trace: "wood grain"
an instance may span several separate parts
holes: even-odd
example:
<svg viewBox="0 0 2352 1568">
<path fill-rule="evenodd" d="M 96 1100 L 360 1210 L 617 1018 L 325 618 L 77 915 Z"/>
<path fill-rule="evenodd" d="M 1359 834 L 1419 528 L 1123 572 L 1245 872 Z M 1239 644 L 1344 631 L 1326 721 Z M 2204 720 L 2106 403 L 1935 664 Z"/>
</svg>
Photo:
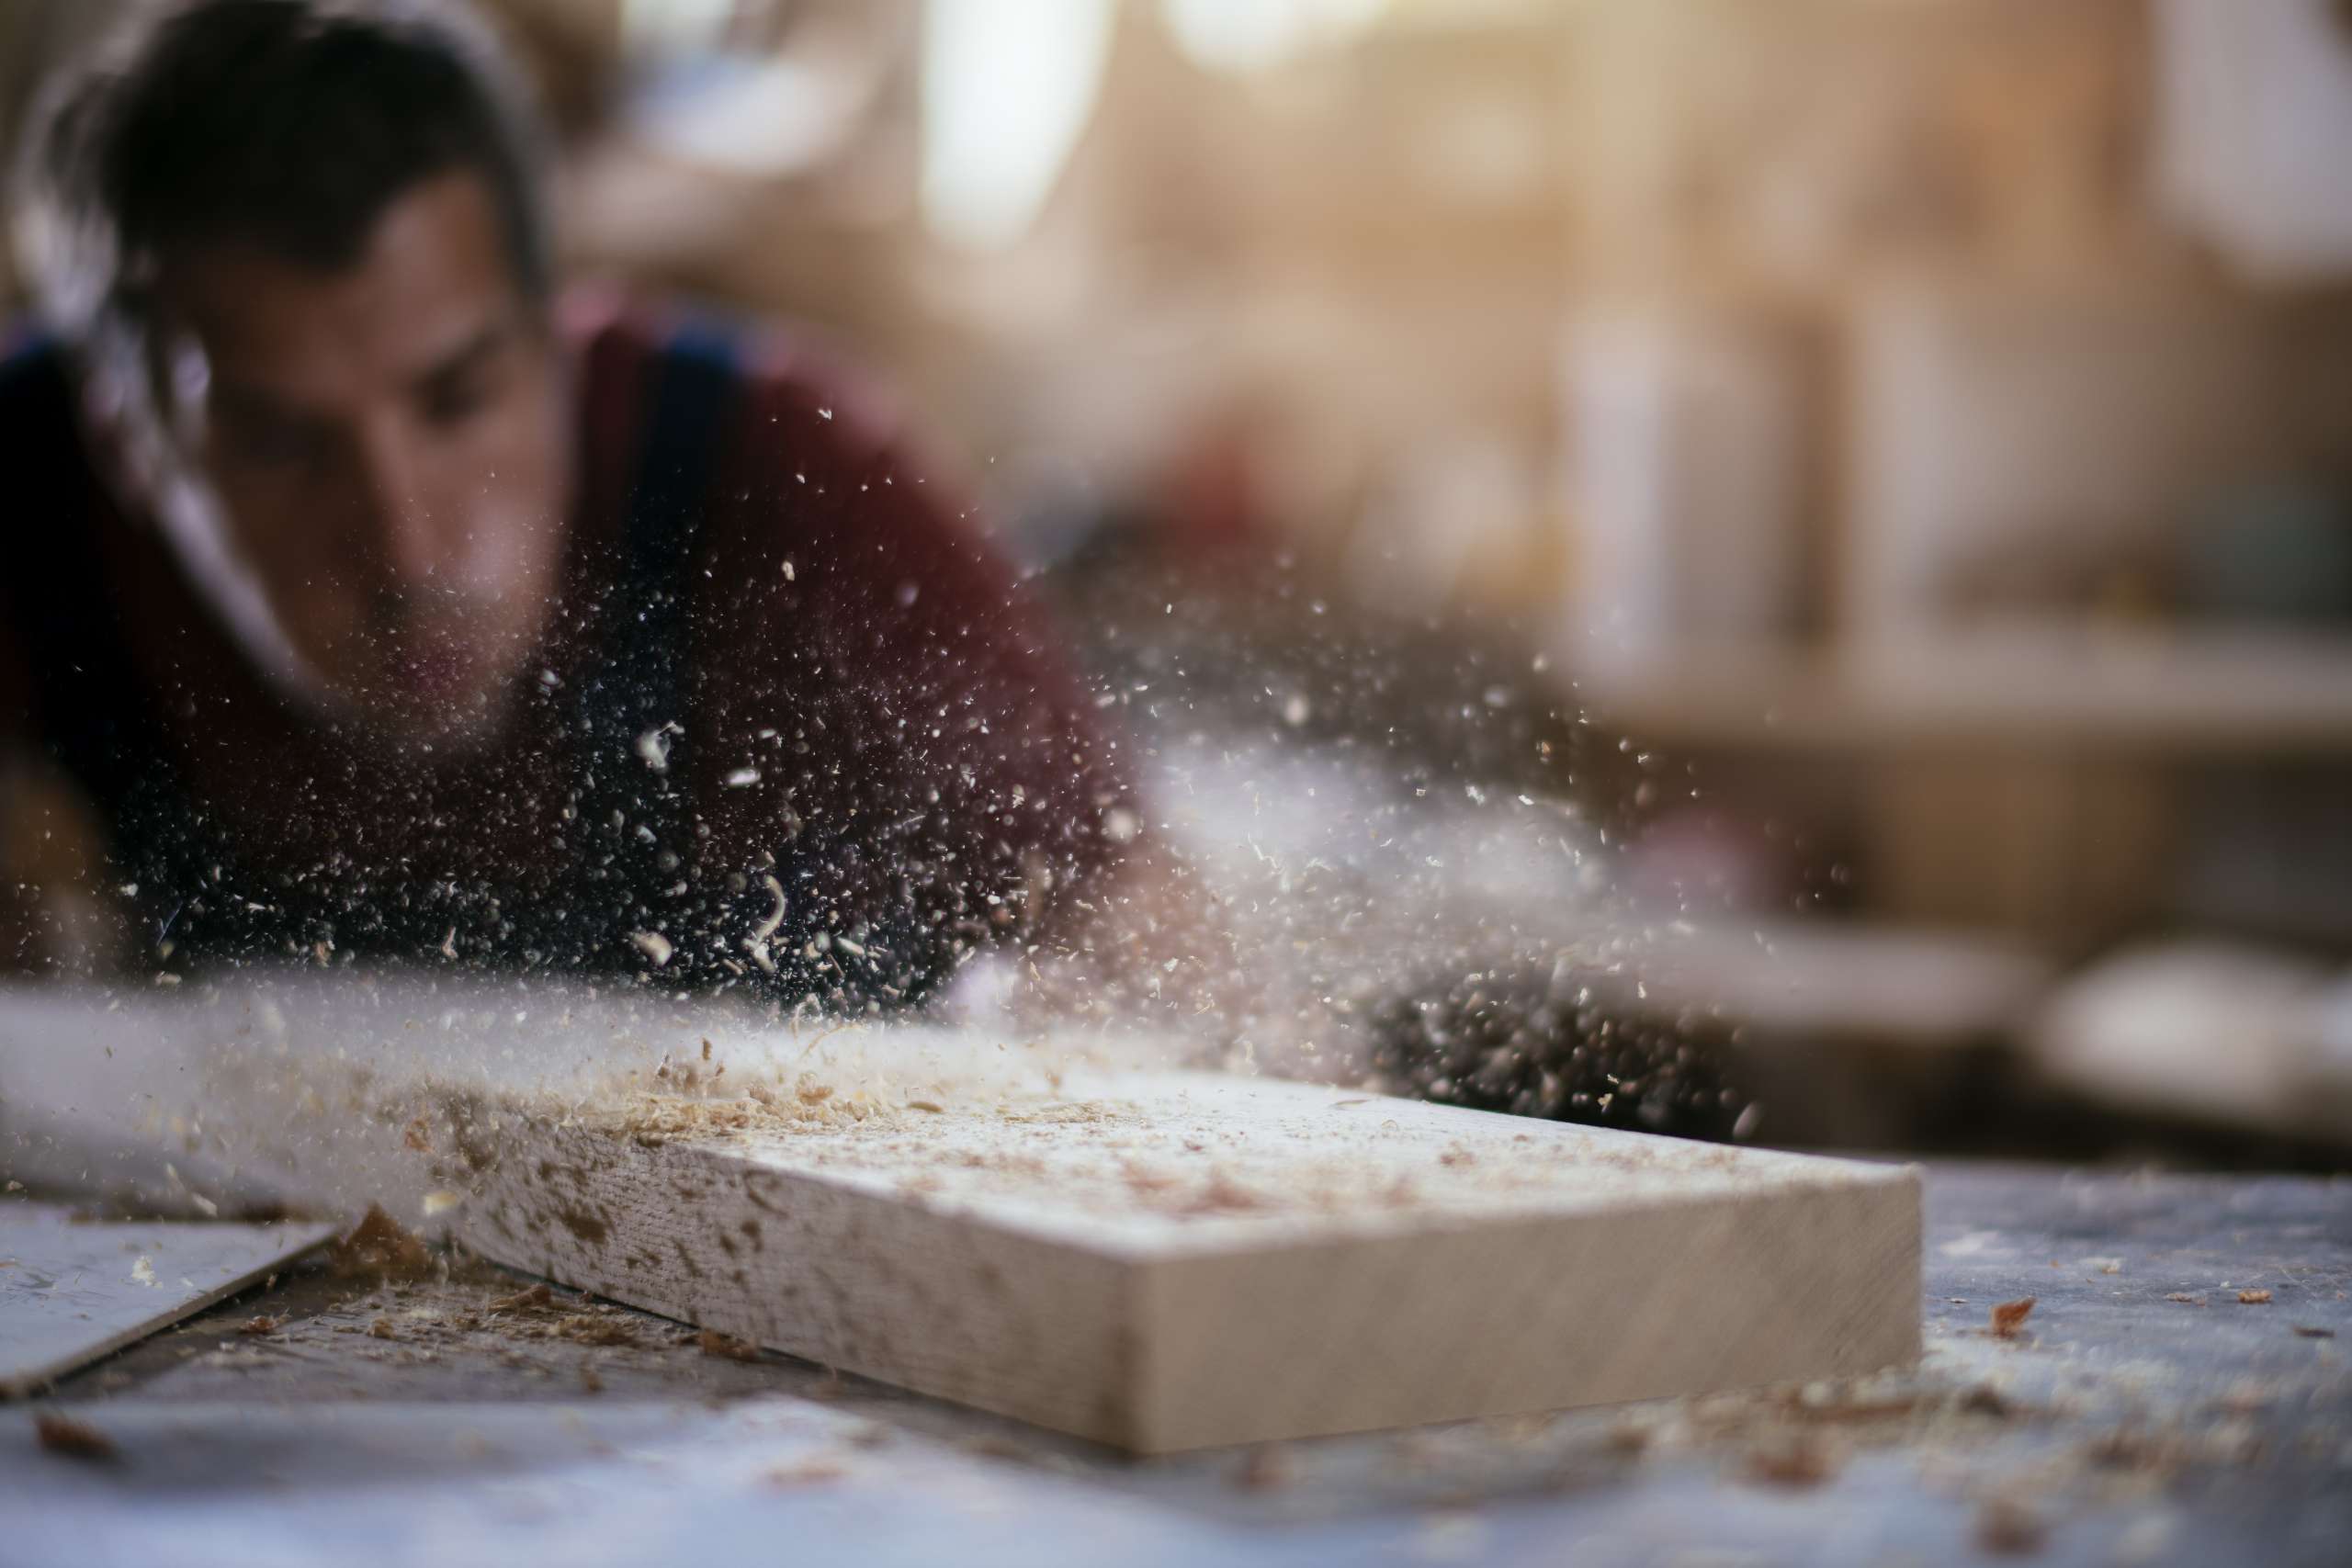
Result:
<svg viewBox="0 0 2352 1568">
<path fill-rule="evenodd" d="M 1700 1145 L 1277 1082 L 1183 1075 L 1112 1075 L 1065 1083 L 1059 1092 L 817 1127 L 647 1128 L 616 1121 L 523 1129 L 464 1207 L 460 1235 L 492 1258 L 762 1345 L 1144 1453 L 1860 1373 L 1916 1359 L 1919 1342 L 1919 1187 L 1912 1170 Z"/>
</svg>

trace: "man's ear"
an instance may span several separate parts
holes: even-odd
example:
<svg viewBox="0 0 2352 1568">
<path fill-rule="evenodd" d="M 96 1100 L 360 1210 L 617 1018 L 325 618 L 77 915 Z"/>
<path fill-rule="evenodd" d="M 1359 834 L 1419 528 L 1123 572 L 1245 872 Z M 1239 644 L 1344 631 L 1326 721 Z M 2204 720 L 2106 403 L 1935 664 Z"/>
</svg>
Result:
<svg viewBox="0 0 2352 1568">
<path fill-rule="evenodd" d="M 122 357 L 135 361 L 139 392 L 165 446 L 187 455 L 201 443 L 206 400 L 210 380 L 209 361 L 201 340 L 182 311 L 175 309 L 159 276 L 122 286 L 119 308 L 111 315 L 131 339 L 131 352 Z"/>
<path fill-rule="evenodd" d="M 130 389 L 119 365 L 110 365 L 99 355 L 87 355 L 76 367 L 78 423 L 91 467 L 119 502 L 135 499 L 141 488 L 131 477 L 129 453 L 132 441 L 128 430 Z"/>
</svg>

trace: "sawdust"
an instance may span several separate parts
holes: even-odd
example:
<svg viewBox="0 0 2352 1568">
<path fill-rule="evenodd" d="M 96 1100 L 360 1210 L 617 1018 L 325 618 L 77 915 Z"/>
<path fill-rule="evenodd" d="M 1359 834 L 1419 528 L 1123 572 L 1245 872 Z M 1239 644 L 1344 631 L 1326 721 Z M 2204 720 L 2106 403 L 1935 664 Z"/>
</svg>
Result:
<svg viewBox="0 0 2352 1568">
<path fill-rule="evenodd" d="M 486 1320 L 467 1313 L 452 1322 L 459 1328 L 488 1327 L 509 1338 L 526 1340 L 559 1339 L 594 1348 L 645 1348 L 645 1320 L 628 1309 L 580 1297 L 562 1298 L 546 1282 L 537 1282 L 516 1292 L 494 1297 L 483 1304 L 490 1315 Z"/>
<path fill-rule="evenodd" d="M 782 1093 L 763 1086 L 752 1086 L 741 1098 L 719 1100 L 682 1094 L 644 1094 L 623 1110 L 582 1118 L 587 1123 L 645 1146 L 658 1146 L 673 1139 L 757 1130 L 782 1132 L 855 1126 L 872 1118 L 890 1116 L 890 1109 L 863 1098 L 836 1100 L 832 1085 L 805 1080 Z"/>
<path fill-rule="evenodd" d="M 2036 1304 L 2036 1297 L 2026 1297 L 2018 1300 L 1996 1304 L 1991 1309 L 1989 1331 L 1996 1337 L 2013 1338 L 2018 1336 Z"/>
<path fill-rule="evenodd" d="M 2273 1298 L 2272 1292 L 2267 1289 L 2247 1289 L 2237 1292 L 2236 1298 L 2239 1304 L 2253 1305 L 2267 1305 L 2272 1303 Z"/>
<path fill-rule="evenodd" d="M 568 1087 L 507 1090 L 367 1076 L 338 1085 L 305 1066 L 302 1098 L 330 1118 L 364 1113 L 425 1166 L 444 1209 L 483 1199 L 496 1170 L 514 1157 L 518 1133 L 537 1130 L 530 1183 L 537 1190 L 592 1185 L 638 1148 L 786 1141 L 781 1165 L 871 1172 L 916 1201 L 960 1203 L 999 1195 L 1112 1218 L 1138 1213 L 1179 1221 L 1314 1213 L 1383 1214 L 1514 1198 L 1541 1201 L 1567 1183 L 1587 1190 L 1597 1181 L 1673 1184 L 1690 1175 L 1728 1179 L 1738 1152 L 1691 1146 L 1670 1154 L 1605 1142 L 1521 1136 L 1503 1158 L 1466 1145 L 1454 1128 L 1427 1129 L 1400 1104 L 1385 1118 L 1362 1111 L 1383 1102 L 1359 1095 L 1313 1106 L 1314 1121 L 1233 1138 L 1187 1115 L 1171 1130 L 1165 1105 L 1062 1090 L 1065 1073 L 1136 1061 L 1128 1047 L 1013 1043 L 945 1032 L 926 1034 L 840 1023 L 807 1034 L 790 1019 L 736 1041 L 694 1030 L 668 1047 L 616 1026 L 624 1062 L 570 1079 Z M 388 1219 L 372 1217 L 339 1253 L 360 1273 L 420 1278 L 431 1257 Z M 1330 1145 L 1329 1111 L 1347 1126 L 1329 1157 L 1301 1158 L 1302 1147 Z M 596 1214 L 575 1202 L 535 1218 L 575 1229 L 571 1216 Z"/>
<path fill-rule="evenodd" d="M 777 1153 L 779 1168 L 869 1173 L 919 1201 L 946 1205 L 1001 1198 L 1112 1220 L 1136 1215 L 1190 1224 L 1310 1215 L 1381 1216 L 1511 1201 L 1547 1202 L 1562 1192 L 1734 1180 L 1745 1152 L 1690 1145 L 1660 1152 L 1540 1122 L 1511 1139 L 1463 1139 L 1455 1124 L 1427 1125 L 1419 1107 L 1353 1095 L 1301 1103 L 1297 1114 L 1229 1136 L 1205 1096 L 1206 1116 L 1171 1110 L 1167 1094 L 1085 1093 L 1084 1074 L 1148 1061 L 1156 1046 L 999 1039 L 976 1032 L 835 1023 L 806 1030 L 796 1016 L 718 1033 L 708 1012 L 680 1016 L 566 997 L 557 1030 L 598 1038 L 582 1066 L 482 1067 L 491 1053 L 447 1051 L 431 1072 L 390 1071 L 366 1059 L 290 1055 L 281 1022 L 259 1031 L 271 1043 L 230 1052 L 214 1070 L 216 1097 L 292 1108 L 254 1148 L 296 1147 L 363 1122 L 397 1162 L 386 1182 L 425 1175 L 425 1214 L 468 1205 L 468 1234 L 513 1212 L 518 1190 L 590 1189 L 645 1150 L 684 1141 Z M 424 1279 L 435 1258 L 379 1209 L 336 1252 L 340 1267 L 359 1277 Z M 490 1040 L 525 1012 L 418 1008 L 402 1028 Z M 531 1222 L 571 1228 L 577 1216 L 605 1224 L 594 1206 L 551 1198 Z"/>
<path fill-rule="evenodd" d="M 1105 1218 L 1153 1216 L 1180 1223 L 1241 1216 L 1384 1215 L 1519 1201 L 1540 1202 L 1600 1186 L 1686 1188 L 1690 1179 L 1729 1179 L 1745 1152 L 1683 1145 L 1668 1151 L 1548 1124 L 1541 1137 L 1523 1132 L 1494 1158 L 1419 1107 L 1398 1104 L 1385 1119 L 1345 1115 L 1335 1130 L 1329 1111 L 1381 1103 L 1361 1096 L 1229 1120 L 1182 1092 L 1154 1089 L 1094 1097 L 1061 1092 L 1058 1066 L 1020 1084 L 894 1074 L 838 1061 L 736 1072 L 706 1037 L 664 1056 L 649 1075 L 550 1116 L 545 1108 L 501 1107 L 522 1122 L 561 1133 L 536 1184 L 584 1186 L 627 1159 L 627 1146 L 656 1150 L 680 1142 L 759 1162 L 774 1155 L 777 1170 L 862 1172 L 884 1179 L 910 1199 L 961 1203 L 1000 1196 Z"/>
</svg>

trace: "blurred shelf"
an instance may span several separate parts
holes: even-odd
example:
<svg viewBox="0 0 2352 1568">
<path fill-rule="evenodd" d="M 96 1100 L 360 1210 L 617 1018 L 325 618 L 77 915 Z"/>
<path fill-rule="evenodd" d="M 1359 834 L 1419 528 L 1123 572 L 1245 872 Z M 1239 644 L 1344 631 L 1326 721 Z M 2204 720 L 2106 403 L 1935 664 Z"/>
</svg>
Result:
<svg viewBox="0 0 2352 1568">
<path fill-rule="evenodd" d="M 2352 757 L 2352 635 L 2243 629 L 2130 631 L 2033 625 L 1814 650 L 1770 647 L 1678 652 L 1652 660 L 1591 662 L 1575 670 L 1575 695 L 1600 716 L 1652 741 L 1707 748 L 1802 750 L 1976 747 L 2182 755 Z"/>
<path fill-rule="evenodd" d="M 1931 1054 L 2001 1040 L 2023 1022 L 2057 978 L 2053 964 L 2018 942 L 1966 931 L 1895 924 L 1767 918 L 1699 924 L 1647 948 L 1617 977 L 1619 1003 L 1660 1019 L 1689 1012 L 1718 1017 L 1752 1029 L 1760 1043 L 1859 1042 Z"/>
<path fill-rule="evenodd" d="M 2352 1022 L 2352 976 L 2290 951 L 2215 939 L 2174 939 L 2135 945 L 2108 956 L 2058 987 L 2025 1033 L 2023 1045 L 2044 1077 L 2093 1103 L 2129 1112 L 2342 1145 L 2352 1143 L 2352 1056 L 2346 1025 Z"/>
</svg>

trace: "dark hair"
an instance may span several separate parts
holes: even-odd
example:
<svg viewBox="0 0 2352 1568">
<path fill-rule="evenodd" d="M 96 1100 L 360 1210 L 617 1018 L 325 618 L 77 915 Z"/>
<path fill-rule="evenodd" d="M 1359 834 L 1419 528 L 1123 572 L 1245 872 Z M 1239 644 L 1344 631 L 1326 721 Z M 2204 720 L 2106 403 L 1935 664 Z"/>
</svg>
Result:
<svg viewBox="0 0 2352 1568">
<path fill-rule="evenodd" d="M 136 283 L 163 252 L 228 237 L 253 241 L 291 260 L 330 270 L 352 265 L 386 207 L 423 180 L 458 170 L 478 173 L 492 196 L 520 289 L 536 301 L 549 292 L 551 265 L 537 186 L 537 133 L 488 35 L 471 18 L 433 0 L 195 0 L 145 19 L 52 104 L 36 152 L 50 190 L 82 225 L 105 230 L 115 291 Z"/>
</svg>

